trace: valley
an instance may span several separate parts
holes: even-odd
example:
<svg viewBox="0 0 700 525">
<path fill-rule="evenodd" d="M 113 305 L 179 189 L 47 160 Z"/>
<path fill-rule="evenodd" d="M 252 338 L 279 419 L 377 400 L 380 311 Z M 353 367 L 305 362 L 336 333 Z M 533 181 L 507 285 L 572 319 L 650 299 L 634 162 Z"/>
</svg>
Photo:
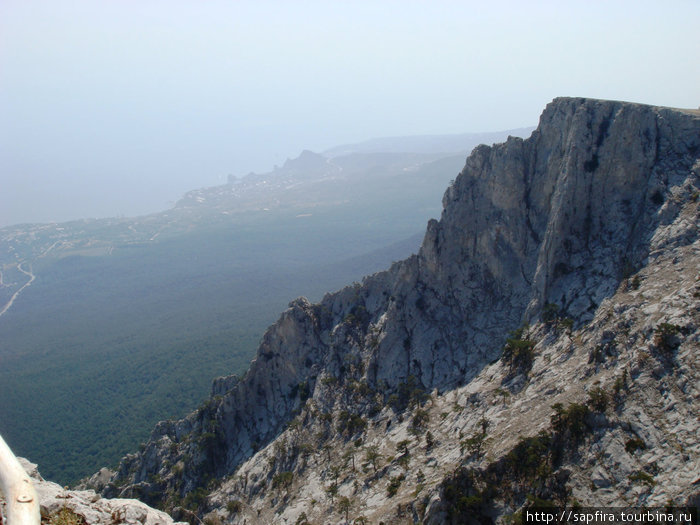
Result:
<svg viewBox="0 0 700 525">
<path fill-rule="evenodd" d="M 208 394 L 213 377 L 244 372 L 265 329 L 291 300 L 302 295 L 318 301 L 327 292 L 377 271 L 417 250 L 426 221 L 439 213 L 439 203 L 444 187 L 462 167 L 465 154 L 423 153 L 386 153 L 370 151 L 329 158 L 307 151 L 267 174 L 253 174 L 222 186 L 191 191 L 169 210 L 135 218 L 88 219 L 56 224 L 26 224 L 0 229 L 0 268 L 2 272 L 0 330 L 0 431 L 16 452 L 39 463 L 45 476 L 63 483 L 72 482 L 105 465 L 111 465 L 146 438 L 151 427 L 163 417 L 180 417 L 198 406 Z"/>
</svg>

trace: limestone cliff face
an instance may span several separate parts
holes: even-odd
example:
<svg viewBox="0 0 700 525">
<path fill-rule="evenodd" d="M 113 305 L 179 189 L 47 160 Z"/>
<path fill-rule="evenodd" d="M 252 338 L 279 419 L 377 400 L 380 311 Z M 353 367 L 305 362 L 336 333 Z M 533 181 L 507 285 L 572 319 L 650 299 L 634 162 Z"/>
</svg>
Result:
<svg viewBox="0 0 700 525">
<path fill-rule="evenodd" d="M 699 186 L 700 118 L 696 113 L 620 102 L 564 98 L 549 103 L 530 139 L 511 138 L 503 144 L 477 147 L 467 159 L 465 167 L 445 193 L 441 220 L 429 222 L 420 253 L 337 293 L 328 294 L 318 305 L 298 298 L 267 331 L 249 371 L 242 377 L 215 380 L 211 398 L 203 407 L 180 422 L 161 422 L 142 451 L 126 457 L 104 491 L 108 496 L 128 493 L 167 507 L 203 501 L 206 493 L 277 438 L 296 415 L 295 425 L 312 427 L 321 413 L 335 420 L 341 411 L 351 414 L 342 421 L 372 421 L 384 414 L 388 403 L 401 412 L 406 406 L 406 388 L 441 395 L 476 381 L 499 355 L 508 334 L 526 321 L 536 326 L 546 305 L 557 305 L 559 318 L 572 319 L 574 330 L 594 320 L 602 302 L 616 293 L 622 281 L 671 251 L 698 241 L 697 191 Z M 527 374 L 514 374 L 504 383 L 514 396 L 527 385 Z M 362 434 L 363 426 L 341 429 L 349 435 Z"/>
</svg>

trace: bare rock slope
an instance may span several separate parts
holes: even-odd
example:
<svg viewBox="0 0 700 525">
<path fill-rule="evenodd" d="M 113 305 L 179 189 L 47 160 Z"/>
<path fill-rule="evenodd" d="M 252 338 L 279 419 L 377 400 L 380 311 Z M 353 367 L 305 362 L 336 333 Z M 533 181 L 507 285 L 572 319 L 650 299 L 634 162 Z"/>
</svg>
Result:
<svg viewBox="0 0 700 525">
<path fill-rule="evenodd" d="M 317 523 L 363 516 L 369 522 L 462 523 L 466 516 L 499 519 L 532 502 L 607 504 L 697 503 L 700 491 L 698 327 L 700 323 L 700 243 L 698 239 L 700 171 L 700 116 L 695 112 L 609 101 L 562 98 L 548 104 L 532 137 L 476 148 L 444 197 L 442 219 L 429 222 L 420 253 L 314 304 L 299 298 L 264 335 L 256 358 L 245 376 L 216 379 L 210 400 L 184 420 L 161 422 L 141 451 L 124 458 L 113 478 L 102 489 L 105 495 L 130 494 L 170 510 L 189 509 L 212 519 L 236 523 Z"/>
</svg>

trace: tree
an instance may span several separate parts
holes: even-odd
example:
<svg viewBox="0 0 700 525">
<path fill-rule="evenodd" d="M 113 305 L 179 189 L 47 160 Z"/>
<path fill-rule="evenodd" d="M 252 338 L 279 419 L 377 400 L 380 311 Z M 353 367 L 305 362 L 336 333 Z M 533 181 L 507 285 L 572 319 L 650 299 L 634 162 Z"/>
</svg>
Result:
<svg viewBox="0 0 700 525">
<path fill-rule="evenodd" d="M 482 454 L 482 450 L 487 434 L 487 430 L 491 423 L 483 416 L 479 421 L 479 425 L 481 428 L 481 432 L 476 432 L 469 438 L 461 442 L 462 451 L 465 446 L 469 450 L 470 454 L 475 455 L 478 459 Z"/>
<path fill-rule="evenodd" d="M 371 463 L 373 467 L 374 472 L 377 473 L 377 466 L 382 457 L 379 453 L 378 448 L 376 445 L 369 446 L 365 448 L 365 460 Z"/>
<path fill-rule="evenodd" d="M 425 438 L 426 444 L 426 451 L 428 451 L 433 447 L 434 443 L 434 437 L 430 431 L 429 430 L 426 434 Z"/>
<path fill-rule="evenodd" d="M 345 519 L 347 523 L 348 517 L 352 504 L 351 500 L 347 496 L 343 496 L 339 498 L 338 505 L 338 511 L 345 513 Z"/>
<path fill-rule="evenodd" d="M 346 466 L 348 461 L 351 461 L 352 465 L 352 469 L 353 473 L 356 469 L 355 464 L 355 456 L 353 451 L 352 450 L 348 452 L 343 456 Z"/>
<path fill-rule="evenodd" d="M 559 305 L 552 303 L 546 303 L 543 309 L 542 315 L 542 319 L 548 326 L 552 326 L 555 330 L 558 328 L 559 316 Z"/>
<path fill-rule="evenodd" d="M 670 356 L 674 350 L 679 346 L 681 341 L 678 336 L 681 328 L 680 326 L 664 322 L 655 327 L 653 343 L 660 351 Z"/>
<path fill-rule="evenodd" d="M 336 465 L 335 465 L 331 467 L 331 474 L 334 480 L 334 484 L 337 485 L 339 476 L 341 472 L 341 467 Z"/>
<path fill-rule="evenodd" d="M 411 425 L 411 430 L 416 431 L 426 426 L 430 419 L 429 414 L 427 410 L 421 408 L 417 408 L 414 413 Z"/>
<path fill-rule="evenodd" d="M 484 441 L 484 434 L 478 433 L 473 433 L 472 437 L 468 438 L 461 443 L 462 447 L 465 447 L 469 450 L 470 454 L 474 455 L 478 458 L 481 457 L 482 449 Z"/>
<path fill-rule="evenodd" d="M 322 448 L 327 454 L 327 461 L 330 462 L 331 460 L 331 456 L 332 446 L 329 444 L 324 444 Z"/>
<path fill-rule="evenodd" d="M 592 409 L 598 412 L 605 412 L 608 405 L 609 399 L 607 392 L 600 387 L 593 387 L 589 392 L 589 399 L 587 403 Z"/>
<path fill-rule="evenodd" d="M 503 350 L 502 358 L 505 363 L 509 365 L 511 371 L 519 370 L 526 373 L 531 369 L 534 358 L 534 349 L 536 342 L 529 339 L 529 325 L 523 324 L 520 328 L 510 333 Z"/>
<path fill-rule="evenodd" d="M 325 489 L 326 493 L 330 498 L 332 503 L 334 502 L 334 498 L 337 494 L 338 490 L 338 487 L 336 483 L 333 483 Z"/>
<path fill-rule="evenodd" d="M 404 454 L 404 455 L 409 453 L 408 446 L 411 442 L 408 440 L 404 440 L 397 443 L 397 451 L 402 454 Z"/>
<path fill-rule="evenodd" d="M 496 394 L 501 395 L 502 397 L 503 406 L 505 406 L 508 398 L 510 397 L 510 392 L 504 389 L 498 388 L 495 390 Z"/>
<path fill-rule="evenodd" d="M 485 436 L 487 432 L 487 430 L 490 425 L 490 423 L 486 417 L 482 417 L 479 422 L 480 427 L 481 425 L 482 430 L 482 434 Z"/>
<path fill-rule="evenodd" d="M 277 474 L 273 477 L 272 484 L 272 488 L 283 488 L 288 491 L 292 484 L 294 475 L 292 471 L 285 471 Z"/>
</svg>

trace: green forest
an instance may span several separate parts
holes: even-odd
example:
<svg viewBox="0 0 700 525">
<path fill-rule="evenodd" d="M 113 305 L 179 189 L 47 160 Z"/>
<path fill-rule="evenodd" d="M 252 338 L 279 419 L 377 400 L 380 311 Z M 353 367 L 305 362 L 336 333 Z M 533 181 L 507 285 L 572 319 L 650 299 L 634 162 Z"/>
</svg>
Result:
<svg viewBox="0 0 700 525">
<path fill-rule="evenodd" d="M 428 218 L 438 216 L 446 178 L 456 173 L 438 163 L 428 172 L 414 174 L 411 180 L 420 182 L 404 188 L 398 178 L 358 193 L 344 203 L 302 210 L 295 208 L 246 213 L 226 221 L 212 221 L 151 242 L 120 243 L 107 254 L 38 258 L 31 263 L 36 279 L 0 320 L 0 431 L 16 453 L 40 465 L 43 476 L 63 484 L 73 483 L 105 466 L 115 467 L 122 456 L 138 447 L 159 420 L 183 417 L 207 398 L 213 377 L 244 373 L 267 326 L 274 322 L 290 301 L 301 295 L 313 300 L 389 265 L 417 250 Z"/>
</svg>

